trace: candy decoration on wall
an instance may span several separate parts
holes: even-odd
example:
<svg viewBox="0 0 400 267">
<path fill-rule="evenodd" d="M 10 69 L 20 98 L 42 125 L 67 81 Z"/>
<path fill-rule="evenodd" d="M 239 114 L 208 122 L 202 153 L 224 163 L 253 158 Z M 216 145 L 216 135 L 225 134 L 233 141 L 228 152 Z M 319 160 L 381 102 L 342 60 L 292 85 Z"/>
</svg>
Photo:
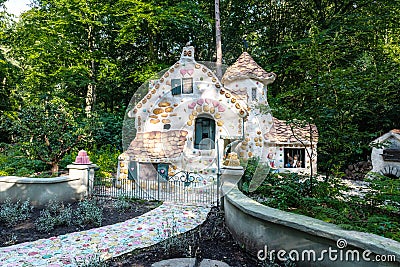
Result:
<svg viewBox="0 0 400 267">
<path fill-rule="evenodd" d="M 219 101 L 215 100 L 212 100 L 212 103 L 214 107 L 218 107 L 220 105 Z"/>
<path fill-rule="evenodd" d="M 161 102 L 157 105 L 160 107 L 167 107 L 171 105 L 171 103 L 167 102 Z"/>
<path fill-rule="evenodd" d="M 164 112 L 164 109 L 162 108 L 155 108 L 153 111 L 154 114 L 158 115 Z"/>
</svg>

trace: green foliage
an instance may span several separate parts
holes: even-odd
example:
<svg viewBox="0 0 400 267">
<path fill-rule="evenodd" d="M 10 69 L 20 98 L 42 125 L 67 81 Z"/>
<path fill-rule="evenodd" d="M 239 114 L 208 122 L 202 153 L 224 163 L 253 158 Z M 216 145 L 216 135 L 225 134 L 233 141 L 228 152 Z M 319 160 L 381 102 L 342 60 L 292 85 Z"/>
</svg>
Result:
<svg viewBox="0 0 400 267">
<path fill-rule="evenodd" d="M 92 143 L 99 148 L 105 146 L 109 147 L 110 146 L 114 146 L 120 150 L 122 149 L 122 145 L 121 141 L 122 137 L 122 127 L 124 116 L 123 112 L 115 113 L 97 112 L 96 114 L 95 121 L 92 126 L 91 130 L 92 134 Z"/>
<path fill-rule="evenodd" d="M 243 167 L 244 165 L 245 170 L 244 174 L 242 178 L 242 190 L 246 192 L 252 192 L 257 189 L 258 186 L 264 181 L 270 170 L 270 168 L 268 164 L 262 162 L 261 163 L 259 158 L 257 157 L 250 157 L 246 162 L 242 162 Z"/>
<path fill-rule="evenodd" d="M 43 232 L 49 232 L 55 228 L 55 227 L 60 226 L 67 225 L 67 226 L 71 225 L 72 221 L 72 209 L 70 204 L 66 205 L 63 203 L 56 200 L 51 200 L 48 204 L 46 209 L 40 211 L 40 217 L 35 221 L 35 225 L 37 230 Z"/>
<path fill-rule="evenodd" d="M 23 221 L 29 218 L 31 214 L 33 208 L 30 204 L 29 200 L 27 200 L 22 203 L 19 200 L 15 203 L 12 202 L 11 199 L 6 199 L 5 203 L 3 203 L 0 207 L 0 222 L 5 224 L 6 226 L 10 227 L 14 226 L 19 222 Z"/>
<path fill-rule="evenodd" d="M 283 210 L 305 215 L 328 222 L 336 224 L 346 229 L 368 232 L 384 236 L 396 240 L 400 240 L 400 233 L 399 229 L 400 221 L 400 208 L 399 210 L 400 197 L 399 193 L 400 183 L 399 179 L 391 179 L 387 177 L 377 176 L 369 180 L 370 184 L 369 189 L 363 196 L 352 196 L 349 191 L 348 187 L 342 184 L 340 180 L 331 178 L 327 180 L 314 179 L 312 195 L 310 192 L 310 178 L 300 176 L 297 174 L 293 173 L 291 174 L 269 174 L 266 178 L 261 186 L 254 192 L 247 194 L 265 205 Z"/>
<path fill-rule="evenodd" d="M 75 220 L 74 219 L 75 224 L 83 228 L 87 226 L 88 225 L 101 226 L 103 217 L 102 210 L 102 208 L 97 205 L 97 201 L 94 199 L 90 200 L 86 199 L 78 203 L 78 207 L 77 208 L 73 213 Z"/>
<path fill-rule="evenodd" d="M 371 175 L 366 179 L 370 184 L 371 190 L 366 193 L 366 197 L 370 202 L 371 206 L 377 206 L 381 209 L 389 213 L 396 213 L 400 215 L 400 179 L 396 178 L 392 178 L 375 173 Z"/>
<path fill-rule="evenodd" d="M 66 153 L 67 153 L 80 142 L 83 137 L 83 131 L 76 119 L 73 112 L 68 107 L 66 101 L 55 98 L 41 103 L 32 103 L 20 110 L 17 122 L 15 120 L 14 128 L 18 136 L 18 141 L 22 150 L 28 158 L 39 160 L 50 166 L 53 173 L 58 173 L 58 165 Z"/>
<path fill-rule="evenodd" d="M 95 252 L 95 253 L 79 257 L 74 258 L 74 263 L 76 266 L 83 267 L 105 267 L 109 266 L 109 263 L 103 259 L 100 252 L 98 251 Z"/>
<path fill-rule="evenodd" d="M 110 145 L 107 145 L 100 148 L 97 148 L 97 146 L 93 146 L 93 150 L 89 151 L 87 151 L 91 161 L 98 165 L 101 169 L 97 172 L 96 176 L 102 178 L 109 178 L 113 176 L 117 171 L 118 156 L 121 154 L 121 151 L 119 150 L 114 146 Z"/>
<path fill-rule="evenodd" d="M 125 212 L 130 209 L 131 209 L 131 205 L 129 201 L 126 197 L 122 196 L 121 196 L 116 200 L 114 201 L 113 205 L 117 210 L 121 212 Z"/>
<path fill-rule="evenodd" d="M 46 165 L 41 161 L 28 158 L 21 150 L 21 146 L 17 144 L 18 145 L 5 145 L 0 148 L 0 171 L 1 175 L 6 175 L 25 176 L 31 176 L 36 172 L 40 172 L 46 170 Z"/>
<path fill-rule="evenodd" d="M 56 224 L 56 220 L 49 211 L 48 209 L 40 211 L 40 216 L 35 222 L 35 226 L 38 231 L 45 232 L 49 232 L 54 229 L 54 228 Z"/>
</svg>

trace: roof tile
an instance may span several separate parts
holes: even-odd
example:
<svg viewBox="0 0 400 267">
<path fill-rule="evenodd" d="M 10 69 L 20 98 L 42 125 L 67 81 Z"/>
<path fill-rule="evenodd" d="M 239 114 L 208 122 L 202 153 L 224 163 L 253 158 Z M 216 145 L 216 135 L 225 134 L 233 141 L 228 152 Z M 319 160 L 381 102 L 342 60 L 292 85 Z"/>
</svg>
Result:
<svg viewBox="0 0 400 267">
<path fill-rule="evenodd" d="M 147 161 L 156 160 L 164 161 L 172 159 L 177 158 L 182 154 L 186 141 L 186 137 L 189 132 L 182 130 L 171 130 L 164 132 L 156 131 L 141 133 L 137 133 L 136 137 L 131 143 L 126 153 L 130 156 L 131 160 Z"/>
<path fill-rule="evenodd" d="M 273 125 L 268 133 L 264 135 L 265 139 L 269 140 L 270 142 L 293 143 L 291 142 L 298 143 L 300 142 L 295 138 L 297 137 L 303 142 L 308 143 L 310 140 L 310 129 L 308 126 L 300 127 L 293 124 L 288 124 L 285 120 L 280 120 L 274 117 L 273 120 Z M 311 125 L 311 128 L 313 137 L 312 142 L 317 143 L 318 141 L 318 133 L 316 125 Z M 293 126 L 293 132 L 291 131 Z"/>
<path fill-rule="evenodd" d="M 222 79 L 223 84 L 227 82 L 237 80 L 251 78 L 249 79 L 254 79 L 259 81 L 266 85 L 271 83 L 276 79 L 276 74 L 272 72 L 268 73 L 258 65 L 250 55 L 245 51 L 237 60 L 236 62 L 227 69 Z"/>
</svg>

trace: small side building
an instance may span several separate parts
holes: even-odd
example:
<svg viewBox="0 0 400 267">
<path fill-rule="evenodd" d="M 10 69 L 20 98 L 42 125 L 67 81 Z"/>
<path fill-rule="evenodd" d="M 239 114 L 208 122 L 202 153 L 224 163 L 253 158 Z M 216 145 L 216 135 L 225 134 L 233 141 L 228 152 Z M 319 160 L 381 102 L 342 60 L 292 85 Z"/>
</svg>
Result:
<svg viewBox="0 0 400 267">
<path fill-rule="evenodd" d="M 373 167 L 371 172 L 376 173 L 390 177 L 395 178 L 400 178 L 400 129 L 394 129 L 376 139 L 371 143 L 372 148 L 371 159 Z"/>
</svg>

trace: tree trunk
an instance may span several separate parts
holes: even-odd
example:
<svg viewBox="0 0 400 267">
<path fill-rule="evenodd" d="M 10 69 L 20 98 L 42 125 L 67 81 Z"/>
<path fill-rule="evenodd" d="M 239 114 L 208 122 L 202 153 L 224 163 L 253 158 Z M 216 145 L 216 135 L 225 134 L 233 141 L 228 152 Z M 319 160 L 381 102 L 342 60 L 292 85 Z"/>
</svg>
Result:
<svg viewBox="0 0 400 267">
<path fill-rule="evenodd" d="M 96 86 L 94 83 L 90 83 L 88 86 L 87 91 L 86 102 L 86 106 L 85 110 L 87 114 L 88 117 L 90 117 L 94 109 L 95 100 L 96 96 Z M 92 77 L 91 78 L 92 80 Z"/>
<path fill-rule="evenodd" d="M 89 70 L 89 74 L 90 82 L 87 89 L 86 102 L 86 106 L 85 110 L 88 117 L 91 117 L 91 115 L 94 109 L 94 107 L 96 100 L 96 94 L 95 73 L 95 60 L 93 59 L 94 55 L 94 44 L 93 27 L 90 25 L 88 28 L 88 46 L 90 54 L 92 58 L 90 61 Z"/>
<path fill-rule="evenodd" d="M 58 163 L 54 162 L 52 162 L 51 165 L 51 171 L 54 176 L 55 173 L 58 177 L 59 166 Z"/>
<path fill-rule="evenodd" d="M 217 72 L 216 74 L 219 79 L 223 78 L 222 77 L 222 44 L 221 37 L 220 18 L 220 12 L 219 7 L 220 5 L 219 0 L 215 0 L 215 16 L 216 30 L 215 28 L 216 34 L 216 56 Z"/>
</svg>

